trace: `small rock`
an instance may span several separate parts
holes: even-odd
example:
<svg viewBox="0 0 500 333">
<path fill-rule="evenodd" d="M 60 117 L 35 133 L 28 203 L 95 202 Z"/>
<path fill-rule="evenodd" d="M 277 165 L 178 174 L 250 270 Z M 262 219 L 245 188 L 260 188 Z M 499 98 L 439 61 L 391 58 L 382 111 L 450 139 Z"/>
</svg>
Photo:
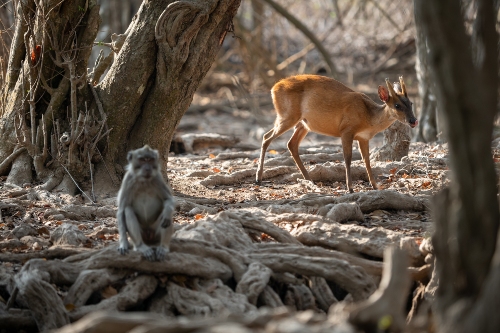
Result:
<svg viewBox="0 0 500 333">
<path fill-rule="evenodd" d="M 36 251 L 42 250 L 44 248 L 37 242 L 36 242 L 32 245 L 32 249 Z"/>
<path fill-rule="evenodd" d="M 364 222 L 364 216 L 358 204 L 353 202 L 354 203 L 343 203 L 335 204 L 328 212 L 325 217 L 338 222 L 355 221 Z"/>
<path fill-rule="evenodd" d="M 412 261 L 412 264 L 416 266 L 421 266 L 423 261 L 424 257 L 420 251 L 419 246 L 416 241 L 417 240 L 413 237 L 404 237 L 400 239 L 400 248 L 407 251 Z"/>
<path fill-rule="evenodd" d="M 425 256 L 425 260 L 424 260 L 426 264 L 430 264 L 434 263 L 434 255 L 430 253 Z"/>
<path fill-rule="evenodd" d="M 198 214 L 202 214 L 203 212 L 202 208 L 196 207 L 192 209 L 188 212 L 188 215 L 193 216 L 197 215 Z"/>
<path fill-rule="evenodd" d="M 18 226 L 13 229 L 11 233 L 17 238 L 20 239 L 25 236 L 38 236 L 38 233 L 36 229 L 27 224 L 23 224 L 19 226 Z"/>
<path fill-rule="evenodd" d="M 25 236 L 20 239 L 20 240 L 22 243 L 28 246 L 33 247 L 36 242 L 40 247 L 46 246 L 46 247 L 50 246 L 50 242 L 46 240 L 41 239 L 37 237 L 29 236 Z"/>
<path fill-rule="evenodd" d="M 430 253 L 434 253 L 433 248 L 431 238 L 424 238 L 419 247 L 420 252 L 425 256 Z"/>
<path fill-rule="evenodd" d="M 54 245 L 68 245 L 77 246 L 87 241 L 87 238 L 82 231 L 78 229 L 74 224 L 64 223 L 58 227 L 52 232 L 51 236 L 51 240 Z"/>
</svg>

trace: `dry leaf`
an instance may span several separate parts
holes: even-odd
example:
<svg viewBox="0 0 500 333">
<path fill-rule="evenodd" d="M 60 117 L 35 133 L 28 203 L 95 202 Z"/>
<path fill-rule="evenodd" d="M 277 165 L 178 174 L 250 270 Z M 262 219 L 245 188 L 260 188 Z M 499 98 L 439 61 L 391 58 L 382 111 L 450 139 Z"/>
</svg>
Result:
<svg viewBox="0 0 500 333">
<path fill-rule="evenodd" d="M 209 153 L 209 158 L 212 159 L 214 159 L 216 156 L 215 155 L 211 153 L 210 155 Z"/>
<path fill-rule="evenodd" d="M 402 176 L 402 178 L 406 179 L 410 177 L 408 174 L 404 173 Z"/>
<path fill-rule="evenodd" d="M 65 307 L 68 312 L 70 312 L 74 311 L 75 307 L 76 309 L 75 305 L 70 303 L 71 304 L 65 304 Z"/>
<path fill-rule="evenodd" d="M 107 299 L 117 294 L 117 290 L 113 287 L 112 286 L 108 286 L 103 290 L 101 292 L 101 296 L 105 299 Z"/>
<path fill-rule="evenodd" d="M 187 276 L 183 275 L 173 275 L 172 278 L 173 281 L 178 283 L 184 285 L 188 280 Z"/>
<path fill-rule="evenodd" d="M 203 214 L 197 214 L 194 216 L 195 220 L 199 220 L 203 218 L 204 217 Z"/>
<path fill-rule="evenodd" d="M 262 233 L 261 236 L 261 240 L 265 240 L 269 241 L 273 239 L 268 235 L 264 233 Z"/>
<path fill-rule="evenodd" d="M 41 235 L 43 234 L 50 235 L 50 232 L 47 227 L 41 227 L 37 229 L 38 234 Z"/>
<path fill-rule="evenodd" d="M 378 209 L 380 210 L 376 210 L 369 214 L 369 215 L 373 217 L 374 216 L 380 216 L 387 215 L 388 213 L 388 212 Z"/>
<path fill-rule="evenodd" d="M 215 167 L 211 170 L 216 173 L 218 173 L 222 171 L 216 167 Z"/>
<path fill-rule="evenodd" d="M 275 155 L 279 153 L 275 150 L 273 149 L 271 149 L 270 151 L 269 149 L 269 154 Z"/>
<path fill-rule="evenodd" d="M 396 173 L 397 169 L 397 167 L 394 168 L 389 170 L 392 175 L 394 175 Z"/>
<path fill-rule="evenodd" d="M 430 187 L 432 183 L 429 181 L 427 181 L 421 184 L 423 185 L 420 186 L 425 187 Z"/>
<path fill-rule="evenodd" d="M 234 171 L 234 169 L 231 165 L 231 167 L 229 167 L 227 171 L 229 174 L 233 171 Z"/>
</svg>

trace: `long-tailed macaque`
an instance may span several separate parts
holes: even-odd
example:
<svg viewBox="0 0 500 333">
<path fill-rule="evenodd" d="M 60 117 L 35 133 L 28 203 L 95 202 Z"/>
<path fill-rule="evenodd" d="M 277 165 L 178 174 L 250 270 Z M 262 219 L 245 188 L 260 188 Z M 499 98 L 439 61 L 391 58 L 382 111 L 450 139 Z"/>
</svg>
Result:
<svg viewBox="0 0 500 333">
<path fill-rule="evenodd" d="M 125 175 L 118 194 L 118 206 L 117 219 L 120 239 L 119 252 L 123 255 L 128 252 L 129 246 L 127 239 L 127 231 L 135 250 L 141 252 L 148 261 L 163 260 L 169 251 L 169 245 L 173 230 L 172 217 L 175 207 L 172 191 L 162 178 L 158 151 L 146 146 L 129 152 L 127 157 L 128 163 Z"/>
</svg>

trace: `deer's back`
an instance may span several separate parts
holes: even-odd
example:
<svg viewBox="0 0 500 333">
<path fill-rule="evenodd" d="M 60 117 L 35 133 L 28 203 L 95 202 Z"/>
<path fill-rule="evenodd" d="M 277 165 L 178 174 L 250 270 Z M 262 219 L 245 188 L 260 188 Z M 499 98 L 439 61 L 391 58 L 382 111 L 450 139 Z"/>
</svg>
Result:
<svg viewBox="0 0 500 333">
<path fill-rule="evenodd" d="M 315 75 L 299 75 L 284 79 L 275 84 L 272 90 L 274 104 L 279 117 L 293 118 L 298 121 L 302 120 L 311 131 L 332 136 L 340 136 L 346 128 L 352 128 L 352 132 L 357 132 L 359 127 L 366 127 L 367 117 L 366 115 L 367 111 L 365 100 L 366 96 L 349 88 L 340 82 L 327 77 Z"/>
</svg>

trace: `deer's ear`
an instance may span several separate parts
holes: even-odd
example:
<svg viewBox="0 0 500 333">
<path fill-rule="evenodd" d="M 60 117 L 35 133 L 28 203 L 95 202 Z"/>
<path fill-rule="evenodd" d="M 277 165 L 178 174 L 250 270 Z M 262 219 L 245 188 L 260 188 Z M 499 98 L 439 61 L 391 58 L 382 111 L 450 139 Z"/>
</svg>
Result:
<svg viewBox="0 0 500 333">
<path fill-rule="evenodd" d="M 389 101 L 389 94 L 388 90 L 384 87 L 380 85 L 379 85 L 378 89 L 378 93 L 380 100 L 386 103 Z"/>
</svg>

